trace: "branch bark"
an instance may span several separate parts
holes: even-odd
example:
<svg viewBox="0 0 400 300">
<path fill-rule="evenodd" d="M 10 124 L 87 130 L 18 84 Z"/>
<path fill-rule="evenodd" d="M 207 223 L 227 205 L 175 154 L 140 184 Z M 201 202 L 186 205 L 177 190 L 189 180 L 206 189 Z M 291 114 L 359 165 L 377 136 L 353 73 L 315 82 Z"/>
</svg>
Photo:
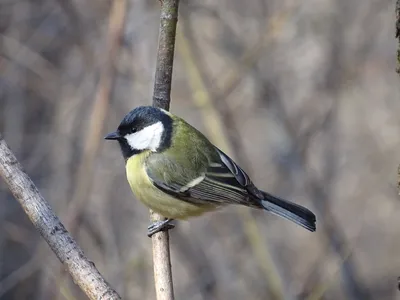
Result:
<svg viewBox="0 0 400 300">
<path fill-rule="evenodd" d="M 40 193 L 28 175 L 24 172 L 22 167 L 0 134 L 0 175 L 7 184 L 9 189 L 20 204 L 31 221 L 56 255 L 66 268 L 71 275 L 74 281 L 84 292 L 91 299 L 121 299 L 119 295 L 113 290 L 99 272 L 93 263 L 86 257 L 81 249 L 52 210 L 50 206 Z"/>
<path fill-rule="evenodd" d="M 153 106 L 169 110 L 170 104 L 170 97 L 172 77 L 175 41 L 178 12 L 179 0 L 160 0 L 161 4 L 161 8 L 159 34 L 158 49 L 153 98 Z M 155 285 L 157 300 L 173 300 L 174 296 L 172 276 L 170 256 L 169 237 L 168 231 L 163 231 L 152 235 L 154 273 Z M 156 221 L 163 220 L 163 216 L 159 215 L 154 212 L 150 211 L 150 218 L 152 222 Z"/>
<path fill-rule="evenodd" d="M 176 30 L 178 15 L 179 0 L 161 0 L 161 9 L 160 22 L 159 35 L 157 59 L 157 65 L 156 69 L 153 99 L 153 106 L 159 107 L 169 111 L 173 65 L 175 42 Z"/>
</svg>

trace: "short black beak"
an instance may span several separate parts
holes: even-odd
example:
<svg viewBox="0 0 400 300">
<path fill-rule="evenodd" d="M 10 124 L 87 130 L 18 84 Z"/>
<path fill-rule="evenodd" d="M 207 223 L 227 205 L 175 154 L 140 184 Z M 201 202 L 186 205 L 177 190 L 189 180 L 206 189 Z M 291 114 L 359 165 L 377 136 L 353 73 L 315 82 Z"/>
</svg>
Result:
<svg viewBox="0 0 400 300">
<path fill-rule="evenodd" d="M 104 137 L 104 139 L 109 140 L 117 140 L 121 137 L 119 133 L 116 131 L 117 132 L 112 132 L 108 134 Z"/>
</svg>

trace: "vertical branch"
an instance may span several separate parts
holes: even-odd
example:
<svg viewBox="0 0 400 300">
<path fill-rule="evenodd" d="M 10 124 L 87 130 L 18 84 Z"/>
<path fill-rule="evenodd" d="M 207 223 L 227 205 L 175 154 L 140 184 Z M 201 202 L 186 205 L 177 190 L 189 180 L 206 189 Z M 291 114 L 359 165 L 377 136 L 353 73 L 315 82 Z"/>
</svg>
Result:
<svg viewBox="0 0 400 300">
<path fill-rule="evenodd" d="M 90 299 L 120 299 L 119 295 L 110 287 L 91 261 L 87 259 L 82 250 L 74 240 L 54 213 L 48 203 L 42 196 L 28 175 L 23 171 L 22 167 L 0 134 L 0 175 L 4 180 L 10 190 L 16 199 L 20 204 L 33 224 L 59 259 L 64 265 L 73 278 L 75 283 L 81 288 Z"/>
<path fill-rule="evenodd" d="M 156 69 L 153 99 L 153 106 L 159 107 L 169 111 L 172 76 L 176 29 L 178 14 L 178 10 L 179 0 L 161 0 L 161 11 L 160 20 L 159 37 L 157 59 L 157 65 Z"/>
<path fill-rule="evenodd" d="M 179 0 L 161 0 L 161 7 L 157 61 L 157 65 L 155 75 L 154 91 L 153 98 L 153 106 L 169 110 L 170 104 L 170 97 L 172 77 L 175 40 L 176 28 L 177 24 Z M 154 273 L 155 285 L 157 300 L 173 300 L 174 298 L 172 275 L 171 267 L 169 241 L 169 235 L 168 231 L 163 231 L 152 235 Z M 161 220 L 164 218 L 150 210 L 150 218 L 152 222 Z"/>
</svg>

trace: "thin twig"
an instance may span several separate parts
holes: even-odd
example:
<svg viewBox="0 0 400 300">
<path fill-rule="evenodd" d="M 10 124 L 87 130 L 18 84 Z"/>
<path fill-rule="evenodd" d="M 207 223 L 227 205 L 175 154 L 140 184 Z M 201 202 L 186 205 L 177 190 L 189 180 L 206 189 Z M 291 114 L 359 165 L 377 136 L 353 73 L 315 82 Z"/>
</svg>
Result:
<svg viewBox="0 0 400 300">
<path fill-rule="evenodd" d="M 178 15 L 179 0 L 161 0 L 161 7 L 159 35 L 156 72 L 155 73 L 155 78 L 153 100 L 153 106 L 169 110 L 170 104 L 170 97 L 172 77 L 176 30 Z M 155 285 L 157 300 L 173 300 L 174 296 L 172 276 L 170 256 L 169 239 L 169 235 L 168 231 L 163 231 L 152 235 L 154 273 Z M 165 219 L 162 216 L 150 211 L 150 218 L 152 222 Z"/>
<path fill-rule="evenodd" d="M 52 250 L 67 269 L 74 281 L 85 293 L 91 299 L 120 299 L 120 297 L 108 284 L 99 272 L 93 263 L 87 259 L 82 250 L 74 240 L 54 213 L 48 203 L 42 196 L 28 175 L 24 171 L 0 133 L 0 176 L 3 178 L 11 192 L 20 204 L 31 221 L 46 241 Z"/>
</svg>

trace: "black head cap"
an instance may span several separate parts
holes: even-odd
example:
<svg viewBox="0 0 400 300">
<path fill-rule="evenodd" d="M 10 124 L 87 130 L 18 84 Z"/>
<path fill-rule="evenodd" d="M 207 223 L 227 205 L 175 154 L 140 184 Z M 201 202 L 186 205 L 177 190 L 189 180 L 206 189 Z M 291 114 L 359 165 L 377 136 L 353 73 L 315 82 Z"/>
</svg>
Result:
<svg viewBox="0 0 400 300">
<path fill-rule="evenodd" d="M 151 106 L 141 106 L 134 109 L 125 116 L 118 127 L 117 131 L 109 134 L 104 139 L 118 140 L 125 160 L 135 154 L 142 152 L 144 149 L 132 149 L 125 138 L 125 136 L 133 133 L 138 132 L 147 127 L 161 121 L 164 128 L 159 147 L 157 148 L 157 152 L 162 151 L 170 146 L 171 142 L 172 128 L 172 118 L 162 110 Z"/>
</svg>

